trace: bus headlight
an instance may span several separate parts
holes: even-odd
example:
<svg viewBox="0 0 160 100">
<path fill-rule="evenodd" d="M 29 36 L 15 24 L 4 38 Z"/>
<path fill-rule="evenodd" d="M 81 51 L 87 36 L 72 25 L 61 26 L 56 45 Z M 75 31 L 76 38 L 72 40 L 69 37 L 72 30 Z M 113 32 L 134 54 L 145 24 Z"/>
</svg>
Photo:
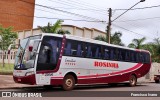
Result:
<svg viewBox="0 0 160 100">
<path fill-rule="evenodd" d="M 24 75 L 27 76 L 35 74 L 34 73 L 34 71 L 29 71 L 31 72 L 28 72 Z"/>
</svg>

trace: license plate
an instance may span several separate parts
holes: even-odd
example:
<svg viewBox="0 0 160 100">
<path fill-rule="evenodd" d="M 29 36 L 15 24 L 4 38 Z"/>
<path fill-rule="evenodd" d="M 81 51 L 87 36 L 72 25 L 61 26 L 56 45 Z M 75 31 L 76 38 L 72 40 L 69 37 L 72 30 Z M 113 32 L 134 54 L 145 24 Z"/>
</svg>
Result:
<svg viewBox="0 0 160 100">
<path fill-rule="evenodd" d="M 19 83 L 21 80 L 22 79 L 18 79 Z"/>
</svg>

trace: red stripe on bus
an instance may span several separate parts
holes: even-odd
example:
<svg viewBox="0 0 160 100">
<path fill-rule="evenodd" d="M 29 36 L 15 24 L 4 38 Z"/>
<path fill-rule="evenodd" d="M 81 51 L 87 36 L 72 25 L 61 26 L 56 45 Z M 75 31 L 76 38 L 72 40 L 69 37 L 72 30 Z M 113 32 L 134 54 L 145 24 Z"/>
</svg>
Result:
<svg viewBox="0 0 160 100">
<path fill-rule="evenodd" d="M 90 78 L 97 77 L 108 76 L 112 75 L 113 77 L 113 75 L 122 74 L 136 69 L 143 65 L 144 64 L 139 64 L 141 63 L 138 64 L 131 68 L 117 72 L 110 73 L 106 74 L 102 74 L 92 75 L 82 76 L 78 76 L 78 78 Z M 62 77 L 50 77 L 53 78 L 64 78 Z"/>
<path fill-rule="evenodd" d="M 141 65 L 142 67 L 142 64 L 138 64 L 133 67 L 125 70 L 124 70 L 117 72 L 116 72 L 105 74 L 92 75 L 84 76 L 78 76 L 78 78 L 86 78 L 93 77 L 106 76 L 118 74 L 120 74 L 131 71 L 140 67 Z"/>
</svg>

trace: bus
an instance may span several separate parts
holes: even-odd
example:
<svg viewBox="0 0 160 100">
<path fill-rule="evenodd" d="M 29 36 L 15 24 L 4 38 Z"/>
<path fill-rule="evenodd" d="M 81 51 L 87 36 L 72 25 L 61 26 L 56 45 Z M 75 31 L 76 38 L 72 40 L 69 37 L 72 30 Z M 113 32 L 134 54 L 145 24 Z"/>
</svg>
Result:
<svg viewBox="0 0 160 100">
<path fill-rule="evenodd" d="M 72 90 L 76 85 L 105 84 L 109 84 L 122 82 L 126 81 L 129 82 L 130 86 L 135 86 L 137 82 L 137 79 L 145 75 L 149 72 L 151 66 L 151 62 L 150 53 L 145 50 L 133 49 L 125 47 L 109 44 L 105 42 L 76 36 L 70 35 L 64 35 L 45 33 L 40 34 L 42 35 L 37 35 L 28 37 L 21 40 L 17 52 L 15 59 L 14 69 L 13 74 L 13 78 L 16 83 L 47 86 L 61 86 L 65 90 Z"/>
</svg>

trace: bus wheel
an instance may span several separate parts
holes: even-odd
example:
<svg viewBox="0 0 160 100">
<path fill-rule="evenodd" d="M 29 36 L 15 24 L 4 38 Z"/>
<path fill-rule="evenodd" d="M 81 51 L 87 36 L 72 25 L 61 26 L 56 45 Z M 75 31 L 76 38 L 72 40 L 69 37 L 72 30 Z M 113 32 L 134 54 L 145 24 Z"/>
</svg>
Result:
<svg viewBox="0 0 160 100">
<path fill-rule="evenodd" d="M 155 83 L 159 83 L 160 81 L 160 80 L 155 80 Z"/>
<path fill-rule="evenodd" d="M 131 75 L 129 81 L 129 85 L 132 87 L 136 85 L 137 81 L 137 79 L 135 75 Z"/>
<path fill-rule="evenodd" d="M 117 85 L 117 83 L 108 83 L 108 85 L 112 87 L 116 87 Z"/>
<path fill-rule="evenodd" d="M 54 87 L 51 85 L 44 85 L 43 87 L 48 90 L 52 89 Z"/>
<path fill-rule="evenodd" d="M 62 86 L 65 91 L 68 91 L 73 89 L 75 85 L 75 78 L 71 75 L 66 75 L 63 80 L 63 85 Z"/>
</svg>

